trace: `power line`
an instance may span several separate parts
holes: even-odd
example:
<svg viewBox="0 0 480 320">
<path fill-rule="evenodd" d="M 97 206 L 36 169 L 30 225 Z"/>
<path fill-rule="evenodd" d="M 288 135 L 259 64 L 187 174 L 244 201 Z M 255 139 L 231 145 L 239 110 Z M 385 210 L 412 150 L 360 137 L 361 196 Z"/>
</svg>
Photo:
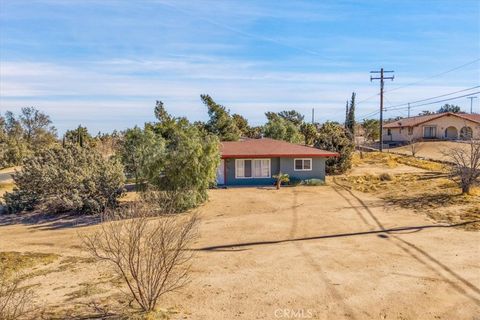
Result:
<svg viewBox="0 0 480 320">
<path fill-rule="evenodd" d="M 475 96 L 469 96 L 471 97 L 467 97 L 467 99 L 470 99 L 470 112 L 472 115 L 473 111 L 473 100 L 479 97 Z"/>
<path fill-rule="evenodd" d="M 405 106 L 409 104 L 413 104 L 426 101 L 443 97 L 467 91 L 474 89 L 480 88 L 480 86 L 476 86 L 460 90 L 453 92 L 432 97 L 419 100 L 413 101 L 406 103 L 399 104 L 397 105 L 391 106 L 388 108 L 394 108 L 402 106 Z"/>
<path fill-rule="evenodd" d="M 480 61 L 480 58 L 476 58 L 478 59 L 473 60 L 461 65 L 448 70 L 434 75 L 428 77 L 405 85 L 393 88 L 389 90 L 384 91 L 386 92 L 390 92 L 414 85 L 433 78 L 439 77 L 448 73 L 455 71 L 464 67 Z"/>
<path fill-rule="evenodd" d="M 433 78 L 438 77 L 457 70 L 477 62 L 480 61 L 480 57 L 476 59 L 468 62 L 461 65 L 448 70 L 442 72 L 422 79 L 402 86 L 397 87 L 387 90 L 384 91 L 385 93 L 394 91 L 407 87 L 414 85 Z M 367 101 L 379 95 L 377 92 L 376 94 L 375 94 L 364 99 L 358 102 L 357 101 L 357 105 Z"/>
<path fill-rule="evenodd" d="M 386 71 L 382 68 L 381 67 L 380 71 L 371 71 L 370 73 L 376 74 L 380 73 L 380 77 L 370 77 L 370 81 L 376 80 L 380 80 L 380 133 L 380 142 L 379 151 L 382 152 L 383 150 L 383 109 L 384 87 L 384 80 L 388 79 L 393 81 L 394 80 L 394 76 L 393 75 L 389 77 L 385 77 L 384 73 L 392 73 L 395 71 Z"/>
<path fill-rule="evenodd" d="M 465 97 L 471 96 L 471 95 L 480 93 L 480 91 L 476 91 L 478 92 L 475 92 L 459 96 L 446 99 L 439 100 L 431 102 L 418 105 L 414 106 L 411 106 L 411 108 L 415 108 L 428 105 L 444 102 L 454 100 Z M 405 107 L 401 107 L 399 108 L 392 108 L 388 109 L 388 111 L 403 110 L 407 109 Z"/>
<path fill-rule="evenodd" d="M 408 103 L 397 105 L 391 106 L 384 108 L 384 111 L 391 111 L 408 110 L 412 108 L 415 108 L 427 105 L 449 101 L 454 100 L 465 97 L 468 97 L 480 93 L 480 91 L 470 93 L 463 95 L 435 101 L 418 105 L 411 106 L 412 104 L 426 101 L 443 97 L 457 93 L 463 92 L 474 89 L 480 88 L 480 86 L 475 86 L 470 88 L 461 90 L 446 94 L 440 95 L 434 97 L 423 99 Z M 366 118 L 371 117 L 381 112 L 378 111 L 374 111 L 369 113 L 368 113 L 358 118 Z"/>
</svg>

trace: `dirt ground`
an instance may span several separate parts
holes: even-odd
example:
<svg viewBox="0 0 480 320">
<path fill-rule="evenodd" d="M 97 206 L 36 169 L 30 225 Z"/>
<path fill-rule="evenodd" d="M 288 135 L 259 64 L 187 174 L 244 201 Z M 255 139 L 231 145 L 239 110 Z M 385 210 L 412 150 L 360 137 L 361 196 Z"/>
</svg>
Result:
<svg viewBox="0 0 480 320">
<path fill-rule="evenodd" d="M 419 212 L 392 205 L 372 194 L 348 190 L 335 182 L 339 179 L 329 179 L 327 186 L 283 188 L 279 191 L 266 188 L 238 188 L 210 190 L 210 201 L 199 210 L 201 215 L 200 236 L 193 246 L 197 253 L 193 265 L 192 282 L 180 292 L 165 296 L 160 303 L 172 319 L 442 319 L 476 319 L 480 313 L 480 233 L 439 223 Z M 81 249 L 78 233 L 90 232 L 95 227 L 96 219 L 67 217 L 42 221 L 18 220 L 0 216 L 0 251 L 12 251 L 51 254 L 57 259 L 35 266 L 28 281 L 33 285 L 45 310 L 67 316 L 87 309 L 87 304 L 93 301 L 110 303 L 121 300 L 118 295 L 120 285 L 107 268 L 91 261 Z"/>
<path fill-rule="evenodd" d="M 462 142 L 444 141 L 429 141 L 427 142 L 418 142 L 416 147 L 417 151 L 417 156 L 434 160 L 447 161 L 450 159 L 444 154 L 449 152 L 447 151 L 452 148 L 468 149 L 468 144 Z M 411 155 L 411 148 L 409 145 L 390 149 L 388 151 L 397 153 L 402 154 Z"/>
</svg>

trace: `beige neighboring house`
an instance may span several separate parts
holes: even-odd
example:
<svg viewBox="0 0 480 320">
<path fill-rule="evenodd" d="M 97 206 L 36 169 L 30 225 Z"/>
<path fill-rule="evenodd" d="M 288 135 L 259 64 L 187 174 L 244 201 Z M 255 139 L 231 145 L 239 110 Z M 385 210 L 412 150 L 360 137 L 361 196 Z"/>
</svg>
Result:
<svg viewBox="0 0 480 320">
<path fill-rule="evenodd" d="M 384 143 L 395 142 L 410 142 L 414 140 L 428 140 L 432 139 L 453 140 L 464 140 L 472 138 L 480 139 L 480 114 L 455 113 L 447 112 L 436 114 L 404 118 L 385 124 L 383 130 L 383 135 Z"/>
</svg>

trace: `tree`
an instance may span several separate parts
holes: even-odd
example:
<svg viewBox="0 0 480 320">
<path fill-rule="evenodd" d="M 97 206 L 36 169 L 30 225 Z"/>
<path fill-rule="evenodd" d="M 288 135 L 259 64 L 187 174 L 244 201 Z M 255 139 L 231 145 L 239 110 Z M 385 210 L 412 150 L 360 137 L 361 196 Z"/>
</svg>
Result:
<svg viewBox="0 0 480 320">
<path fill-rule="evenodd" d="M 295 110 L 289 110 L 287 111 L 282 111 L 278 113 L 278 117 L 279 116 L 285 120 L 290 122 L 294 124 L 295 126 L 299 127 L 304 121 L 304 116 Z"/>
<path fill-rule="evenodd" d="M 304 138 L 304 141 L 305 145 L 313 145 L 317 136 L 317 126 L 313 124 L 309 123 L 303 123 L 300 127 L 300 131 Z"/>
<path fill-rule="evenodd" d="M 459 113 L 461 112 L 461 108 L 459 106 L 450 104 L 446 103 L 448 104 L 443 105 L 437 112 L 438 113 L 452 112 L 453 113 Z"/>
<path fill-rule="evenodd" d="M 330 122 L 326 122 L 319 128 L 317 138 L 314 146 L 317 148 L 330 151 L 338 152 L 340 156 L 336 158 L 331 158 L 326 161 L 326 169 L 327 173 L 331 173 L 337 174 L 346 172 L 351 166 L 351 161 L 354 148 L 354 143 L 351 139 L 350 135 L 343 126 Z"/>
<path fill-rule="evenodd" d="M 352 140 L 355 135 L 355 124 L 356 126 L 355 119 L 355 97 L 356 95 L 354 91 L 352 94 L 352 96 L 350 101 L 350 105 L 348 109 L 347 121 L 346 122 L 346 127 L 348 131 L 351 134 Z"/>
<path fill-rule="evenodd" d="M 92 257 L 100 261 L 105 261 L 115 267 L 115 271 L 121 279 L 125 282 L 132 297 L 142 310 L 147 312 L 154 311 L 160 298 L 167 293 L 180 289 L 189 281 L 191 262 L 193 255 L 189 248 L 197 236 L 197 228 L 198 220 L 196 214 L 188 217 L 171 215 L 158 217 L 154 219 L 148 218 L 156 214 L 155 210 L 143 203 L 132 203 L 124 208 L 113 212 L 108 212 L 102 216 L 103 222 L 98 230 L 91 234 L 82 235 L 83 242 Z"/>
<path fill-rule="evenodd" d="M 56 138 L 56 129 L 51 125 L 52 123 L 49 116 L 36 109 L 32 107 L 21 108 L 20 121 L 24 129 L 25 138 L 33 150 L 38 150 L 50 145 L 55 142 Z"/>
<path fill-rule="evenodd" d="M 4 118 L 0 116 L 0 146 L 2 150 L 0 152 L 0 167 L 15 165 L 21 165 L 24 158 L 37 151 L 47 148 L 56 143 L 56 130 L 51 124 L 49 116 L 32 107 L 27 108 L 22 108 L 21 113 L 17 118 L 12 112 L 7 111 Z"/>
<path fill-rule="evenodd" d="M 269 117 L 269 121 L 265 124 L 264 129 L 264 136 L 274 139 L 287 141 L 293 143 L 299 143 L 303 140 L 298 127 L 295 126 L 295 124 L 275 114 L 271 113 L 266 113 L 267 117 Z"/>
<path fill-rule="evenodd" d="M 121 142 L 122 134 L 121 134 L 115 130 L 111 133 L 103 133 L 99 132 L 94 138 L 94 144 L 96 149 L 105 157 L 109 157 L 115 154 L 119 153 L 120 144 Z"/>
<path fill-rule="evenodd" d="M 249 129 L 246 134 L 246 137 L 254 139 L 257 139 L 262 137 L 263 127 L 261 126 L 257 126 L 253 127 L 249 127 Z"/>
<path fill-rule="evenodd" d="M 20 165 L 25 157 L 29 156 L 33 152 L 30 147 L 27 141 L 25 140 L 24 129 L 19 121 L 12 112 L 8 111 L 5 114 L 3 129 L 5 133 L 4 142 L 3 158 L 1 161 L 3 167 L 15 165 Z"/>
<path fill-rule="evenodd" d="M 459 146 L 451 148 L 447 151 L 444 154 L 448 160 L 453 164 L 449 167 L 451 180 L 457 181 L 462 190 L 462 194 L 469 194 L 472 186 L 479 182 L 480 178 L 480 140 L 475 140 L 471 139 L 466 149 Z"/>
<path fill-rule="evenodd" d="M 70 144 L 74 144 L 78 145 L 82 147 L 87 146 L 94 146 L 95 144 L 93 137 L 89 133 L 87 128 L 80 125 L 75 129 L 69 130 L 66 131 L 66 132 L 63 139 L 63 143 L 64 145 L 68 143 Z"/>
<path fill-rule="evenodd" d="M 204 104 L 207 106 L 210 119 L 207 124 L 207 128 L 209 132 L 214 134 L 218 136 L 221 141 L 235 141 L 239 139 L 241 135 L 241 131 L 236 125 L 235 121 L 225 107 L 216 103 L 209 95 L 203 94 L 202 93 L 201 98 Z"/>
<path fill-rule="evenodd" d="M 238 114 L 233 114 L 232 117 L 234 122 L 236 126 L 240 131 L 242 136 L 248 136 L 249 130 L 250 132 L 250 126 L 249 128 L 248 122 L 246 118 Z"/>
<path fill-rule="evenodd" d="M 13 192 L 4 195 L 8 211 L 13 213 L 38 208 L 54 213 L 68 211 L 88 214 L 102 212 L 107 208 L 116 206 L 118 197 L 122 194 L 124 181 L 123 168 L 119 162 L 113 159 L 106 160 L 94 149 L 87 147 L 83 148 L 75 145 L 69 145 L 65 147 L 57 146 L 38 152 L 25 160 L 21 171 L 16 171 L 13 177 L 15 184 Z"/>
<path fill-rule="evenodd" d="M 202 131 L 195 125 L 190 124 L 186 118 L 174 118 L 165 111 L 159 122 L 146 124 L 144 131 L 151 130 L 156 134 L 149 140 L 149 144 L 153 143 L 152 147 L 145 149 L 144 161 L 140 166 L 142 178 L 150 189 L 172 194 L 177 196 L 177 211 L 183 211 L 197 206 L 207 200 L 207 189 L 216 182 L 216 171 L 220 162 L 219 145 L 218 137 L 207 132 Z M 165 146 L 160 150 L 159 145 Z"/>
<path fill-rule="evenodd" d="M 379 139 L 379 136 L 380 124 L 379 120 L 373 119 L 364 119 L 361 125 L 364 131 L 364 136 L 366 141 L 374 142 Z"/>
<path fill-rule="evenodd" d="M 418 114 L 420 116 L 431 115 L 435 113 L 427 110 L 425 110 L 421 112 Z"/>
<path fill-rule="evenodd" d="M 6 157 L 7 151 L 8 141 L 8 137 L 6 129 L 6 121 L 4 117 L 0 114 L 0 168 L 6 167 L 7 165 Z"/>
<path fill-rule="evenodd" d="M 119 152 L 120 157 L 125 169 L 127 176 L 135 178 L 135 183 L 137 187 L 145 183 L 146 176 L 145 171 L 147 163 L 150 163 L 156 161 L 164 156 L 165 150 L 165 140 L 160 136 L 155 134 L 152 128 L 147 127 L 143 130 L 135 126 L 133 129 L 126 129 Z"/>
</svg>

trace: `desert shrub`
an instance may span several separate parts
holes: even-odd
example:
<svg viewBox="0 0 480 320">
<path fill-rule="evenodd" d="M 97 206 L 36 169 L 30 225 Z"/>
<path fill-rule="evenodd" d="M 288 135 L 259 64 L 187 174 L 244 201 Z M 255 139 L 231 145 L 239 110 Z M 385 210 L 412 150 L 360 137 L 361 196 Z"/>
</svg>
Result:
<svg viewBox="0 0 480 320">
<path fill-rule="evenodd" d="M 309 186 L 318 186 L 325 185 L 325 182 L 323 180 L 319 179 L 308 179 L 303 181 L 304 185 Z"/>
<path fill-rule="evenodd" d="M 124 281 L 128 288 L 130 295 L 143 311 L 154 311 L 158 301 L 166 293 L 179 289 L 188 282 L 193 251 L 188 249 L 196 237 L 197 215 L 172 215 L 149 218 L 153 215 L 157 215 L 157 209 L 142 202 L 130 204 L 115 211 L 106 211 L 102 216 L 104 222 L 95 232 L 82 236 L 83 242 L 89 252 L 95 259 L 106 262 L 112 265 L 120 278 Z"/>
<path fill-rule="evenodd" d="M 276 184 L 275 182 L 276 188 L 276 189 L 280 189 L 281 184 L 287 184 L 290 180 L 289 175 L 281 172 L 279 172 L 279 174 L 273 176 L 274 179 L 276 179 Z"/>
<path fill-rule="evenodd" d="M 5 320 L 15 320 L 23 317 L 33 311 L 33 305 L 34 295 L 32 289 L 23 285 L 21 276 L 18 273 L 10 272 L 0 263 L 0 319 Z"/>
<path fill-rule="evenodd" d="M 160 190 L 151 189 L 145 190 L 140 194 L 142 201 L 150 205 L 153 210 L 158 213 L 165 214 L 172 214 L 182 212 L 195 207 L 198 206 L 198 200 L 196 197 L 196 192 L 193 190 L 180 190 L 176 191 L 172 190 Z"/>
<path fill-rule="evenodd" d="M 448 167 L 450 178 L 454 181 L 458 183 L 462 190 L 462 194 L 469 194 L 474 186 L 480 182 L 480 140 L 471 140 L 468 144 L 467 148 L 464 149 L 459 147 L 450 148 L 445 154 L 452 164 L 452 165 Z"/>
<path fill-rule="evenodd" d="M 336 174 L 345 173 L 352 165 L 352 157 L 354 149 L 354 144 L 349 134 L 344 127 L 332 122 L 325 122 L 320 128 L 314 146 L 317 148 L 330 151 L 338 152 L 341 156 L 334 158 L 329 158 L 326 162 L 326 172 L 330 174 Z"/>
<path fill-rule="evenodd" d="M 73 145 L 62 147 L 58 146 L 50 149 L 41 151 L 25 160 L 22 170 L 14 173 L 13 178 L 16 186 L 13 191 L 4 196 L 8 212 L 19 212 L 39 207 L 53 213 L 67 211 L 75 211 L 81 213 L 97 213 L 117 204 L 117 199 L 121 195 L 124 181 L 123 168 L 117 160 L 105 160 L 95 149 L 83 148 Z"/>
</svg>

